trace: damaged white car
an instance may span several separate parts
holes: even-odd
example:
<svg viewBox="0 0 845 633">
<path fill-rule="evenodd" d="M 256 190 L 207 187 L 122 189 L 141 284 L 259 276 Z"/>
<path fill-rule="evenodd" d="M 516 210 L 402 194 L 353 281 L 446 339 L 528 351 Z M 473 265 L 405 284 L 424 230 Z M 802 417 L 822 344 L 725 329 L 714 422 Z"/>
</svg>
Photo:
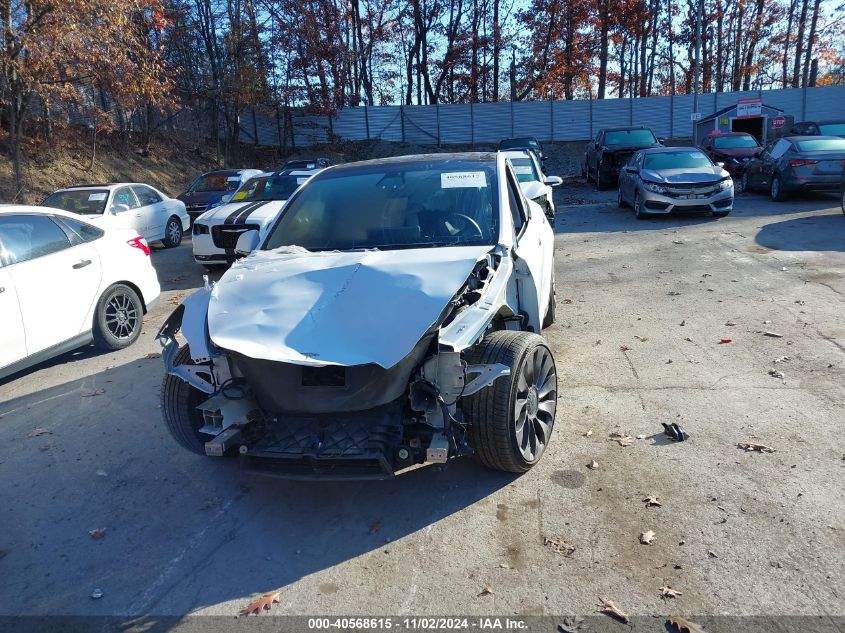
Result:
<svg viewBox="0 0 845 633">
<path fill-rule="evenodd" d="M 220 281 L 189 296 L 168 319 L 159 333 L 167 372 L 161 390 L 163 418 L 177 442 L 190 451 L 211 456 L 239 454 L 246 468 L 290 478 L 384 478 L 423 462 L 445 463 L 451 457 L 474 454 L 483 465 L 504 471 L 524 472 L 538 462 L 548 445 L 556 418 L 557 376 L 552 353 L 540 330 L 555 321 L 553 232 L 540 206 L 525 199 L 511 166 L 503 153 L 411 156 L 347 164 L 326 169 L 297 191 L 262 240 L 255 230 L 242 234 L 235 250 L 251 254 L 236 262 Z M 180 330 L 187 342 L 181 348 L 176 336 Z"/>
</svg>

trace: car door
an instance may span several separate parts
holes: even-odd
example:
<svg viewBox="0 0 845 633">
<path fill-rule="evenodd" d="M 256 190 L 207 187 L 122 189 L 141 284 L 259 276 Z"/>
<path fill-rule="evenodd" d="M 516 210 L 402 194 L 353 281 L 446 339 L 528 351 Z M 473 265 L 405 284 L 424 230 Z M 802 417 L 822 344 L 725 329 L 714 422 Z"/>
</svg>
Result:
<svg viewBox="0 0 845 633">
<path fill-rule="evenodd" d="M 630 167 L 637 170 L 641 169 L 643 152 L 636 152 L 631 157 L 625 167 L 620 173 L 620 181 L 619 185 L 622 192 L 622 196 L 625 201 L 633 203 L 635 192 L 640 174 L 629 172 L 627 168 Z"/>
<path fill-rule="evenodd" d="M 6 267 L 16 291 L 24 330 L 27 355 L 31 355 L 70 339 L 91 329 L 92 324 L 88 319 L 92 306 L 96 301 L 101 279 L 100 259 L 95 249 L 84 243 L 73 244 L 68 236 L 50 216 L 39 214 L 18 214 L 0 217 L 0 231 L 4 236 L 4 245 L 9 255 L 10 264 Z"/>
<path fill-rule="evenodd" d="M 505 175 L 508 202 L 513 220 L 516 237 L 514 251 L 516 257 L 524 263 L 527 269 L 524 274 L 517 277 L 521 306 L 533 308 L 529 311 L 529 325 L 535 332 L 540 332 L 551 291 L 551 274 L 553 239 L 553 234 L 543 213 L 530 214 L 528 206 L 522 195 L 515 176 L 508 166 Z M 536 313 L 532 312 L 536 306 Z"/>
<path fill-rule="evenodd" d="M 146 215 L 130 186 L 124 186 L 118 188 L 114 191 L 110 205 L 110 210 L 113 215 L 114 221 L 113 223 L 121 228 L 133 229 L 141 235 L 149 240 L 148 233 L 148 224 L 150 220 Z"/>
<path fill-rule="evenodd" d="M 132 185 L 132 189 L 140 205 L 139 209 L 145 219 L 146 227 L 146 234 L 141 233 L 148 241 L 152 241 L 163 238 L 166 222 L 169 216 L 167 206 L 162 197 L 153 189 L 145 185 Z"/>
<path fill-rule="evenodd" d="M 602 139 L 602 134 L 600 131 L 589 148 L 588 155 L 589 161 L 588 170 L 591 170 L 594 175 L 597 173 L 598 157 L 598 149 L 601 145 Z"/>
<path fill-rule="evenodd" d="M 25 342 L 25 335 L 16 290 L 10 274 L 3 259 L 4 250 L 2 244 L 3 227 L 0 223 L 0 322 L 2 326 L 0 330 L 0 368 L 5 367 L 27 356 Z"/>
<path fill-rule="evenodd" d="M 760 165 L 760 173 L 759 186 L 768 186 L 771 180 L 772 175 L 777 169 L 778 162 L 788 150 L 791 146 L 791 142 L 783 137 L 777 141 L 772 147 L 770 151 L 763 158 Z"/>
</svg>

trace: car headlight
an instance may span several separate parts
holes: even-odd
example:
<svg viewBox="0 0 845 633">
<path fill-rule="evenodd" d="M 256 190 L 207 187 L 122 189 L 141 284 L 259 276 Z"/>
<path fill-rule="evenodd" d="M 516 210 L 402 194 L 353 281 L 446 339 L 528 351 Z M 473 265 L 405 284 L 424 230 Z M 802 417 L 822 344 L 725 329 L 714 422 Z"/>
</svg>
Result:
<svg viewBox="0 0 845 633">
<path fill-rule="evenodd" d="M 726 179 L 721 181 L 719 187 L 720 185 L 720 190 L 724 191 L 733 188 L 733 181 L 730 177 Z"/>
<path fill-rule="evenodd" d="M 643 187 L 647 190 L 656 193 L 665 195 L 667 192 L 667 188 L 664 186 L 656 183 L 648 182 L 644 182 Z"/>
<path fill-rule="evenodd" d="M 209 234 L 209 226 L 202 224 L 194 223 L 193 228 L 193 235 Z"/>
</svg>

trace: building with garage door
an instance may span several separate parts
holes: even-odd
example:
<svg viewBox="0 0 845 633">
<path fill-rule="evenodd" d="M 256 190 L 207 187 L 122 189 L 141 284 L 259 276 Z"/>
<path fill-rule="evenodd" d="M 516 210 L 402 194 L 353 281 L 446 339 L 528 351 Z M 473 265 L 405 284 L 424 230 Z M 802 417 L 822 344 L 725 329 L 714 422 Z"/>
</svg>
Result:
<svg viewBox="0 0 845 633">
<path fill-rule="evenodd" d="M 783 135 L 794 124 L 794 116 L 785 114 L 783 110 L 764 104 L 760 98 L 739 99 L 735 104 L 726 107 L 701 119 L 695 123 L 696 136 L 695 141 L 699 146 L 707 136 L 715 131 L 722 133 L 735 132 L 745 132 L 754 136 L 764 146 L 770 141 Z"/>
</svg>

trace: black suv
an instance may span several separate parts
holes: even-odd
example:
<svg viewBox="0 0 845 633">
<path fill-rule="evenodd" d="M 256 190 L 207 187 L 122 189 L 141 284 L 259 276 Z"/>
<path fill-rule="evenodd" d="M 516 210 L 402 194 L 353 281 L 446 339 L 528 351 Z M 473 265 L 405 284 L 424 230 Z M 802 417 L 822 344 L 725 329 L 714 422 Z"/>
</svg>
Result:
<svg viewBox="0 0 845 633">
<path fill-rule="evenodd" d="M 516 150 L 520 149 L 533 152 L 543 167 L 546 159 L 541 143 L 535 137 L 524 137 L 522 138 L 513 138 L 501 140 L 498 147 L 499 151 L 508 150 Z"/>
<path fill-rule="evenodd" d="M 633 154 L 638 150 L 662 145 L 662 139 L 658 139 L 650 128 L 642 127 L 621 127 L 617 128 L 604 128 L 599 131 L 594 141 L 590 142 L 586 149 L 581 170 L 584 178 L 595 181 L 597 191 L 617 182 L 619 172 Z"/>
<path fill-rule="evenodd" d="M 826 121 L 807 121 L 794 123 L 787 136 L 818 136 L 820 135 L 845 137 L 845 120 L 828 120 Z"/>
</svg>

